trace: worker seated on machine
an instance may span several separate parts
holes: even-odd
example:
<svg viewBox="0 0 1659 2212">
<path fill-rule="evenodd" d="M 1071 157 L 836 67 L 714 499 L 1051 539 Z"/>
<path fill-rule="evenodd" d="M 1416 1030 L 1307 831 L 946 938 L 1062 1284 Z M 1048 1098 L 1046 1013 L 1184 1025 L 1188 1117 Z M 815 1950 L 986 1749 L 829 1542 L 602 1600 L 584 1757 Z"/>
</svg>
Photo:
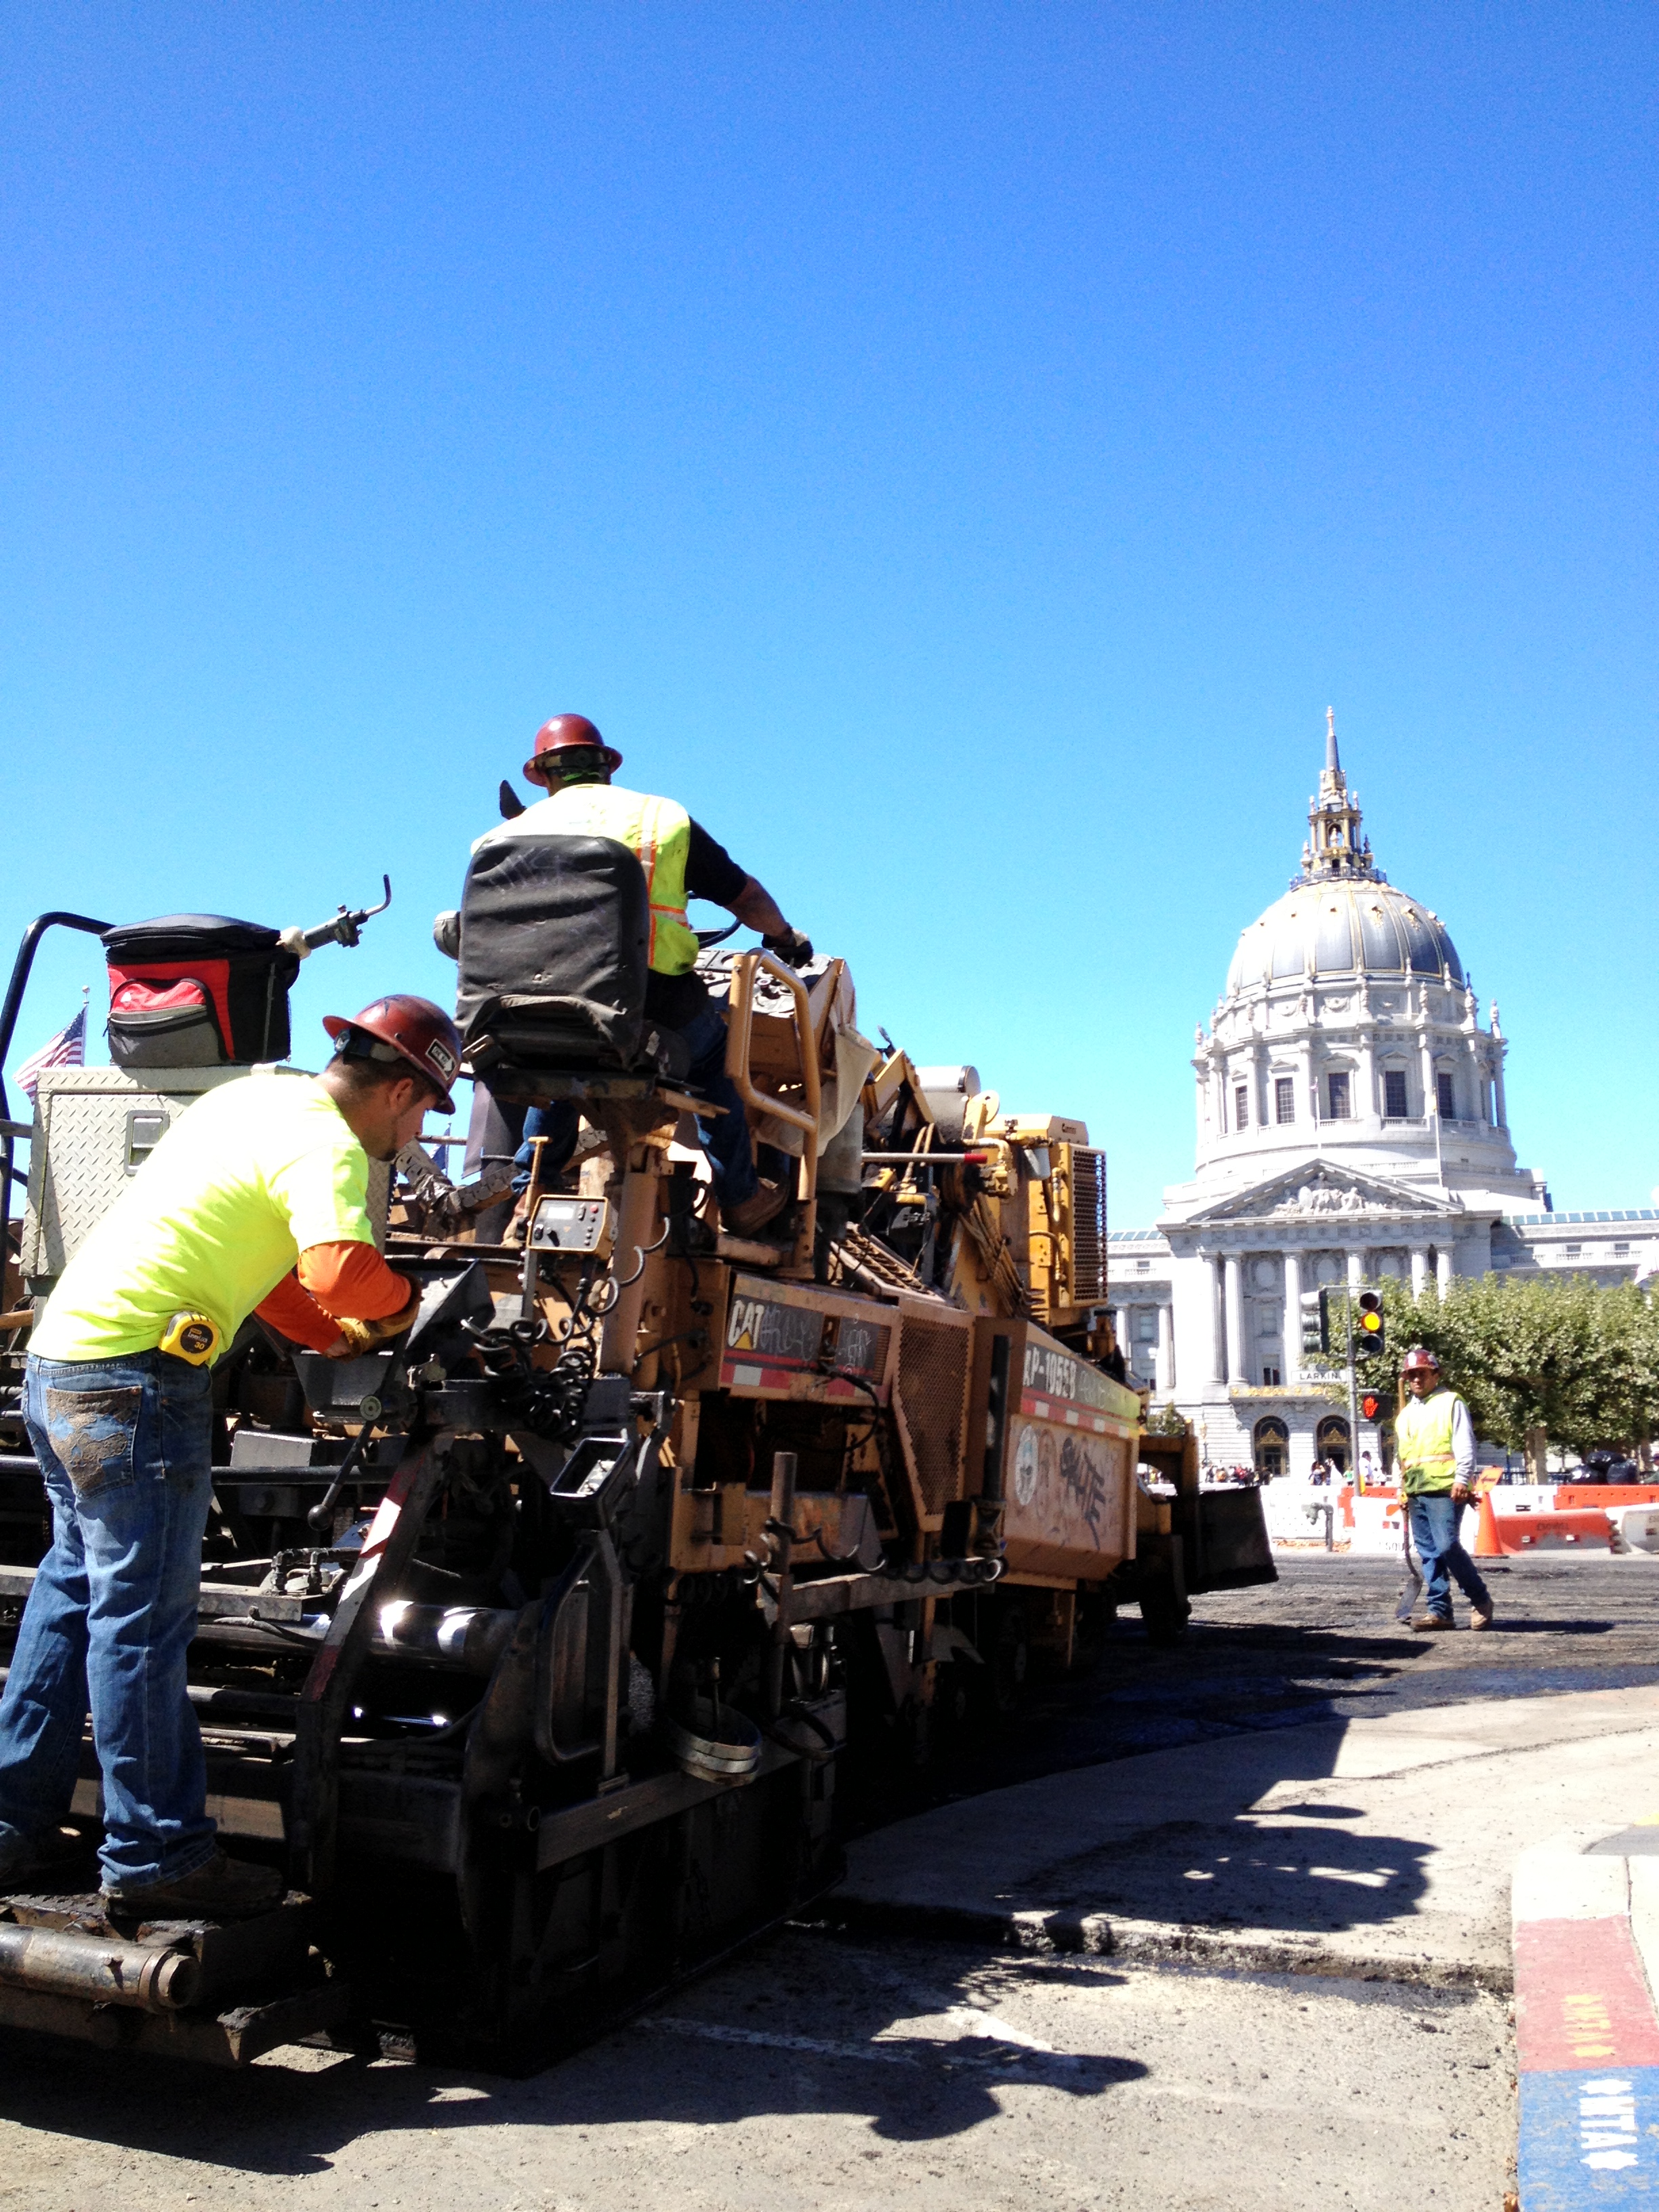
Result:
<svg viewBox="0 0 1659 2212">
<path fill-rule="evenodd" d="M 688 896 L 724 906 L 740 923 L 758 932 L 766 948 L 797 968 L 812 958 L 811 942 L 790 926 L 768 891 L 673 800 L 621 789 L 611 781 L 623 758 L 585 716 L 568 713 L 553 717 L 538 732 L 523 774 L 548 795 L 476 841 L 474 856 L 495 844 L 528 837 L 609 839 L 623 845 L 639 860 L 646 878 L 649 912 L 649 970 L 643 1011 L 649 1020 L 682 1037 L 689 1057 L 688 1087 L 724 1113 L 698 1115 L 698 1136 L 708 1158 L 723 1226 L 738 1235 L 752 1235 L 781 1211 L 792 1195 L 788 1179 L 764 1180 L 757 1170 L 743 1103 L 725 1067 L 726 1023 L 694 969 L 701 945 L 685 915 Z M 538 1187 L 547 1188 L 570 1161 L 576 1146 L 580 1114 L 574 1100 L 528 1109 L 513 1184 L 521 1200 L 531 1181 L 537 1139 L 542 1140 Z"/>
</svg>

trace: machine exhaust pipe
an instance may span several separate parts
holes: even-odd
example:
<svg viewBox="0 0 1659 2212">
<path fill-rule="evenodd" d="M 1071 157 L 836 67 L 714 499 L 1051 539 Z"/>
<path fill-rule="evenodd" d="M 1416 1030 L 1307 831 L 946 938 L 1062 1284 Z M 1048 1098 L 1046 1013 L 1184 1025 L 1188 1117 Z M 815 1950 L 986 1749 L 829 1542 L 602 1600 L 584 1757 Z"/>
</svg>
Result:
<svg viewBox="0 0 1659 2212">
<path fill-rule="evenodd" d="M 149 1948 L 118 1938 L 57 1929 L 0 1924 L 0 1982 L 40 1992 L 158 2014 L 177 2011 L 191 2004 L 202 1983 L 200 1963 L 192 1952 Z"/>
</svg>

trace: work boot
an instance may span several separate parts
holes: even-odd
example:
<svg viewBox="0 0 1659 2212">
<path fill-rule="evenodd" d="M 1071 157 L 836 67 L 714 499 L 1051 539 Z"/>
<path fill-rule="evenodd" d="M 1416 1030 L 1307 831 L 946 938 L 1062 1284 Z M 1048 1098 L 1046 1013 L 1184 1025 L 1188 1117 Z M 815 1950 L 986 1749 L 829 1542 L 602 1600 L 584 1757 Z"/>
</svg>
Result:
<svg viewBox="0 0 1659 2212">
<path fill-rule="evenodd" d="M 1455 1623 L 1452 1617 L 1431 1614 L 1413 1620 L 1411 1626 L 1415 1633 L 1430 1633 L 1449 1632 L 1455 1630 Z"/>
<path fill-rule="evenodd" d="M 721 1225 L 731 1234 L 744 1237 L 751 1236 L 780 1213 L 788 1201 L 789 1192 L 784 1185 L 761 1180 L 755 1194 L 730 1209 L 721 1206 Z"/>
<path fill-rule="evenodd" d="M 1472 1601 L 1470 1626 L 1471 1631 L 1486 1631 L 1492 1628 L 1494 1617 L 1492 1602 L 1489 1595 L 1485 1601 L 1476 1603 Z"/>
<path fill-rule="evenodd" d="M 52 1826 L 22 1839 L 12 1851 L 0 1856 L 0 1882 L 12 1888 L 27 1881 L 49 1880 L 71 1864 L 88 1856 L 92 1847 L 86 1837 L 64 1826 Z"/>
<path fill-rule="evenodd" d="M 281 1900 L 285 1887 L 282 1875 L 272 1869 L 232 1858 L 216 1849 L 210 1860 L 173 1882 L 103 1892 L 104 1910 L 112 1917 L 137 1921 L 189 1918 L 229 1919 L 264 1911 Z"/>
</svg>

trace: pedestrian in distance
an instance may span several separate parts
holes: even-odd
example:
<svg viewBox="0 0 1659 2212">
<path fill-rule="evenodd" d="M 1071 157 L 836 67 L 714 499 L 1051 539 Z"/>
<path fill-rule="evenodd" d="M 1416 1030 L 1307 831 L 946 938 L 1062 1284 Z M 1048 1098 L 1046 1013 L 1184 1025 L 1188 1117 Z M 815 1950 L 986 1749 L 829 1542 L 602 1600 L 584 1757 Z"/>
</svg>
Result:
<svg viewBox="0 0 1659 2212">
<path fill-rule="evenodd" d="M 25 1375 L 25 1419 L 52 1511 L 53 1541 L 29 1595 L 0 1710 L 0 1882 L 45 1877 L 84 1847 L 66 1832 L 88 1709 L 102 1784 L 104 1909 L 115 1919 L 221 1917 L 264 1910 L 283 1894 L 280 1873 L 224 1854 L 208 1810 L 202 1736 L 188 1696 L 187 1650 L 197 1630 L 201 1547 L 212 1492 L 212 1366 L 253 1312 L 286 1339 L 337 1358 L 356 1356 L 408 1329 L 418 1311 L 418 1288 L 380 1258 L 367 1203 L 370 1158 L 388 1161 L 416 1137 L 428 1109 L 448 1111 L 462 1044 L 453 1021 L 429 1000 L 398 994 L 379 1000 L 352 1019 L 326 1018 L 337 1055 L 320 1077 L 255 1074 L 210 1090 L 164 1134 L 124 1194 L 69 1260 L 33 1333 Z"/>
<path fill-rule="evenodd" d="M 1471 1603 L 1471 1628 L 1486 1631 L 1492 1626 L 1493 1604 L 1487 1587 L 1460 1540 L 1462 1511 L 1474 1499 L 1477 1442 L 1465 1401 L 1444 1382 L 1436 1355 L 1417 1346 L 1407 1352 L 1401 1370 L 1402 1401 L 1394 1424 L 1402 1494 L 1406 1499 L 1410 1534 L 1422 1567 L 1424 1613 L 1410 1624 L 1418 1632 L 1434 1632 L 1454 1628 L 1450 1583 L 1455 1580 Z"/>
</svg>

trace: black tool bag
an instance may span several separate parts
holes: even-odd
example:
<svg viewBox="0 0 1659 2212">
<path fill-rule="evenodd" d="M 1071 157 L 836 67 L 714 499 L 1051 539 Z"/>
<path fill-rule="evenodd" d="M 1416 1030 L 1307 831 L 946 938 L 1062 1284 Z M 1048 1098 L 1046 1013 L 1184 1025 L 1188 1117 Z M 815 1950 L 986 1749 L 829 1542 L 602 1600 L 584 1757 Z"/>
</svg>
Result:
<svg viewBox="0 0 1659 2212">
<path fill-rule="evenodd" d="M 471 860 L 462 897 L 457 1012 L 471 1066 L 482 1073 L 497 1066 L 684 1073 L 684 1043 L 647 1020 L 649 915 L 647 880 L 638 858 L 621 842 L 599 837 L 510 836 L 490 841 Z"/>
<path fill-rule="evenodd" d="M 103 935 L 112 1001 L 108 1033 L 112 1063 L 128 1069 L 249 1063 L 284 1059 L 290 1048 L 288 994 L 300 965 L 298 956 L 281 946 L 277 930 L 227 917 L 186 914 L 111 929 Z"/>
</svg>

